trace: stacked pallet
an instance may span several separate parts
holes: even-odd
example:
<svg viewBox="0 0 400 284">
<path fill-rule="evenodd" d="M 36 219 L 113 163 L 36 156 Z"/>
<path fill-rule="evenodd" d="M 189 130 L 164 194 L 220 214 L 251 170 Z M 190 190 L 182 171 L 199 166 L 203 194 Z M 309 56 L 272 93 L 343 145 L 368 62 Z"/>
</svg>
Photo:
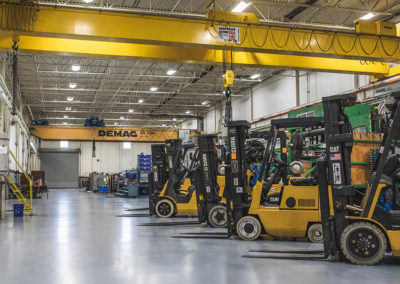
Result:
<svg viewBox="0 0 400 284">
<path fill-rule="evenodd" d="M 380 146 L 381 135 L 374 133 L 353 133 L 354 143 L 351 156 L 351 180 L 352 184 L 357 185 L 363 185 L 367 184 L 370 177 L 370 171 L 372 164 L 372 162 L 370 158 L 373 151 Z"/>
</svg>

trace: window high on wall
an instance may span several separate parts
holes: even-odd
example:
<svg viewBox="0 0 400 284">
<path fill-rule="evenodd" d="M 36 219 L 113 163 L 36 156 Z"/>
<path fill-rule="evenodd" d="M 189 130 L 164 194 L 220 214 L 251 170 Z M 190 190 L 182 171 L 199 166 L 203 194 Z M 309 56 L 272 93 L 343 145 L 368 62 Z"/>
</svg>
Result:
<svg viewBox="0 0 400 284">
<path fill-rule="evenodd" d="M 60 148 L 68 148 L 69 144 L 68 141 L 60 141 Z"/>
<path fill-rule="evenodd" d="M 131 149 L 131 142 L 123 142 L 123 149 Z"/>
</svg>

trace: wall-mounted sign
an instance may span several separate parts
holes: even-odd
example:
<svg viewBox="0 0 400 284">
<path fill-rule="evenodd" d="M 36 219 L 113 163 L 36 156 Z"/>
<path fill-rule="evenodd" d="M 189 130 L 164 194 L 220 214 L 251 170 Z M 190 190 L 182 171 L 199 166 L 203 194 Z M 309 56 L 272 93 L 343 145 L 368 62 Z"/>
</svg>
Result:
<svg viewBox="0 0 400 284">
<path fill-rule="evenodd" d="M 30 131 L 32 135 L 44 140 L 64 140 L 87 141 L 120 141 L 143 142 L 163 142 L 168 139 L 178 139 L 178 130 L 151 129 L 129 128 L 118 128 L 96 127 L 67 127 L 45 126 L 39 126 L 35 125 L 30 127 Z"/>
</svg>

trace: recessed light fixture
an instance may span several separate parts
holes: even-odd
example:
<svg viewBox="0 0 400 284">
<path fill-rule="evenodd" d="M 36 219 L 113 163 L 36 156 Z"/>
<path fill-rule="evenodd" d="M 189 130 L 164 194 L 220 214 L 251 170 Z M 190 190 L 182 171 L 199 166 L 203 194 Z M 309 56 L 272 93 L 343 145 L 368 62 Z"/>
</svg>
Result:
<svg viewBox="0 0 400 284">
<path fill-rule="evenodd" d="M 154 92 L 158 90 L 158 88 L 156 87 L 152 87 L 151 86 L 150 91 Z"/>
<path fill-rule="evenodd" d="M 133 109 L 129 109 L 129 113 L 133 113 L 135 111 Z"/>
<path fill-rule="evenodd" d="M 232 10 L 232 12 L 243 12 L 250 4 L 250 2 L 240 1 Z"/>
<path fill-rule="evenodd" d="M 171 69 L 167 71 L 167 75 L 171 76 L 172 75 L 176 73 L 176 70 Z"/>
<path fill-rule="evenodd" d="M 254 80 L 260 77 L 262 75 L 258 74 L 254 74 L 250 76 L 250 79 Z"/>
<path fill-rule="evenodd" d="M 171 120 L 176 121 L 177 121 L 177 118 L 174 118 Z"/>
<path fill-rule="evenodd" d="M 73 88 L 72 89 L 76 88 L 77 84 L 75 83 L 69 83 L 69 88 Z"/>
<path fill-rule="evenodd" d="M 162 124 L 162 127 L 166 127 L 166 124 Z"/>
<path fill-rule="evenodd" d="M 70 96 L 68 97 L 67 98 L 68 101 L 73 101 L 74 99 L 74 97 Z"/>
<path fill-rule="evenodd" d="M 125 118 L 122 116 L 119 118 L 122 120 Z"/>
<path fill-rule="evenodd" d="M 203 101 L 202 104 L 204 106 L 208 105 L 208 101 Z"/>
<path fill-rule="evenodd" d="M 80 65 L 74 65 L 76 64 L 72 65 L 71 69 L 73 69 L 71 70 L 76 72 L 80 70 Z"/>
<path fill-rule="evenodd" d="M 71 107 L 66 107 L 67 112 L 68 111 L 71 111 Z"/>
<path fill-rule="evenodd" d="M 64 115 L 64 117 L 66 120 L 69 116 L 68 115 Z"/>
<path fill-rule="evenodd" d="M 81 0 L 85 3 L 89 3 L 93 2 L 93 0 Z"/>
<path fill-rule="evenodd" d="M 376 14 L 374 14 L 370 12 L 366 14 L 359 19 L 364 20 L 368 20 L 376 16 L 374 15 Z"/>
<path fill-rule="evenodd" d="M 140 103 L 140 104 L 144 102 L 144 99 L 140 99 L 139 98 L 138 103 Z"/>
<path fill-rule="evenodd" d="M 191 111 L 189 110 L 184 113 L 188 114 L 191 114 Z"/>
<path fill-rule="evenodd" d="M 67 125 L 67 122 L 63 122 L 63 125 Z"/>
</svg>

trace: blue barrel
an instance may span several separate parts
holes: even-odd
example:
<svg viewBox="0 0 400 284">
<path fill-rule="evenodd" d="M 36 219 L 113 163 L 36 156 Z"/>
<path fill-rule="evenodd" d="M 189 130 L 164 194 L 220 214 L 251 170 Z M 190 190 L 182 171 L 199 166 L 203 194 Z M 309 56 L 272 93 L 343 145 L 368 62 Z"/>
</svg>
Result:
<svg viewBox="0 0 400 284">
<path fill-rule="evenodd" d="M 15 204 L 13 205 L 14 213 L 14 217 L 23 217 L 24 215 L 24 204 Z"/>
</svg>

